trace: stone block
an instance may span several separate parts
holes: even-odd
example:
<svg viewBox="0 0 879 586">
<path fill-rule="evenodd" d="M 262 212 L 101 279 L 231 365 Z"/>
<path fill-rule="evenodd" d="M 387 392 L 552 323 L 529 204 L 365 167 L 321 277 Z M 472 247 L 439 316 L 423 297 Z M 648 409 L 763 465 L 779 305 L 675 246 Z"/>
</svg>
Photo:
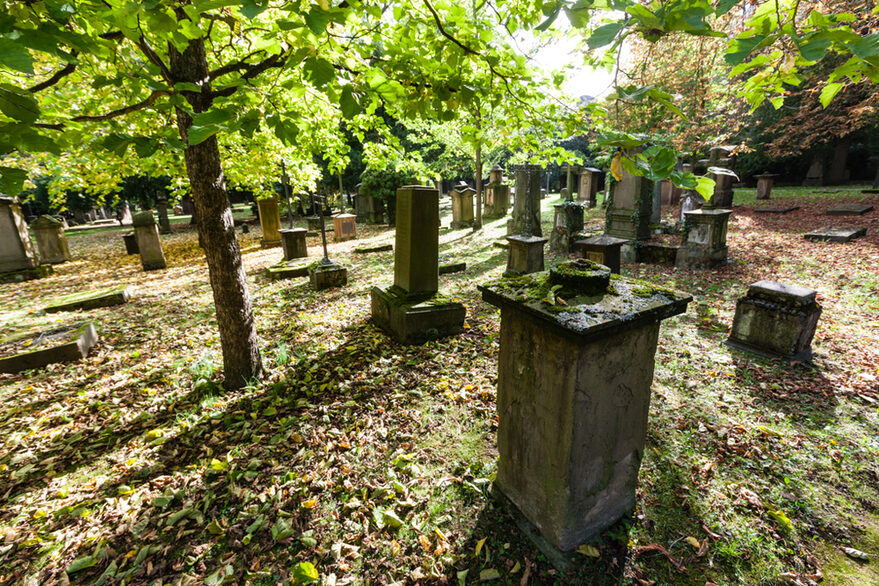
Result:
<svg viewBox="0 0 879 586">
<path fill-rule="evenodd" d="M 306 238 L 306 230 L 302 228 L 281 229 L 279 232 L 283 251 L 284 259 L 289 261 L 294 259 L 308 257 L 308 252 Z"/>
<path fill-rule="evenodd" d="M 132 223 L 134 228 L 138 248 L 141 258 L 142 266 L 145 271 L 163 269 L 167 266 L 154 216 L 151 211 L 142 211 L 133 215 Z"/>
<path fill-rule="evenodd" d="M 798 206 L 777 206 L 773 207 L 756 208 L 753 212 L 757 213 L 780 214 L 786 214 L 801 208 Z"/>
<path fill-rule="evenodd" d="M 397 189 L 394 277 L 394 284 L 409 294 L 415 295 L 436 293 L 438 289 L 439 209 L 439 192 L 434 188 L 422 186 L 408 186 Z"/>
<path fill-rule="evenodd" d="M 450 263 L 440 264 L 438 271 L 440 275 L 446 274 L 450 274 L 460 272 L 466 270 L 466 262 L 456 262 Z"/>
<path fill-rule="evenodd" d="M 263 235 L 260 243 L 262 248 L 270 248 L 282 246 L 280 232 L 281 226 L 280 217 L 279 200 L 278 195 L 263 199 L 257 200 L 259 220 L 262 229 Z"/>
<path fill-rule="evenodd" d="M 378 326 L 400 342 L 406 344 L 420 344 L 429 340 L 456 334 L 462 331 L 467 311 L 462 304 L 451 301 L 438 294 L 416 297 L 409 296 L 399 287 L 393 286 L 389 288 L 374 287 L 371 291 L 371 312 L 372 318 Z"/>
<path fill-rule="evenodd" d="M 834 215 L 838 216 L 849 215 L 863 215 L 873 210 L 875 206 L 860 204 L 844 204 L 827 210 L 826 215 Z"/>
<path fill-rule="evenodd" d="M 76 360 L 86 357 L 99 338 L 92 322 L 78 324 L 11 338 L 0 342 L 0 373 L 16 373 L 26 370 L 42 367 L 52 363 Z"/>
<path fill-rule="evenodd" d="M 32 242 L 17 199 L 0 196 L 0 273 L 8 273 L 36 269 L 40 264 L 39 256 Z"/>
<path fill-rule="evenodd" d="M 847 226 L 841 226 L 837 227 L 829 226 L 815 230 L 804 235 L 807 240 L 816 241 L 824 241 L 845 243 L 866 235 L 867 231 L 867 227 Z"/>
<path fill-rule="evenodd" d="M 452 202 L 452 216 L 451 229 L 457 229 L 472 227 L 474 222 L 474 200 L 475 190 L 465 185 L 454 188 L 450 194 Z"/>
<path fill-rule="evenodd" d="M 356 216 L 352 214 L 338 214 L 333 216 L 334 240 L 337 242 L 345 241 L 357 238 L 356 225 Z"/>
<path fill-rule="evenodd" d="M 354 252 L 358 254 L 366 254 L 382 252 L 391 251 L 393 250 L 393 244 L 382 244 L 384 245 L 362 246 L 358 247 L 354 249 Z"/>
<path fill-rule="evenodd" d="M 725 343 L 730 346 L 766 356 L 805 361 L 811 358 L 811 343 L 822 309 L 816 302 L 816 290 L 764 280 L 751 285 L 746 296 L 738 300 L 731 334 Z"/>
<path fill-rule="evenodd" d="M 122 236 L 126 250 L 126 254 L 131 255 L 135 254 L 139 254 L 139 250 L 135 233 L 131 232 L 132 233 L 123 234 Z"/>
<path fill-rule="evenodd" d="M 273 281 L 278 280 L 294 278 L 306 276 L 309 274 L 309 268 L 311 263 L 307 260 L 301 259 L 285 260 L 270 266 L 265 269 L 265 274 L 267 278 Z"/>
<path fill-rule="evenodd" d="M 528 274 L 543 271 L 545 266 L 544 263 L 544 246 L 547 241 L 546 238 L 535 236 L 518 236 L 508 236 L 506 239 L 509 244 L 509 251 L 508 262 L 506 273 L 513 274 Z"/>
<path fill-rule="evenodd" d="M 69 261 L 71 257 L 62 222 L 48 215 L 43 215 L 31 223 L 31 227 L 34 231 L 36 246 L 41 262 L 52 264 L 60 264 Z"/>
<path fill-rule="evenodd" d="M 728 254 L 726 242 L 728 222 L 732 210 L 715 210 L 700 209 L 685 212 L 685 239 L 676 256 L 675 267 L 688 269 L 701 268 L 712 268 L 726 263 Z"/>
<path fill-rule="evenodd" d="M 54 270 L 51 265 L 45 264 L 33 268 L 14 271 L 0 272 L 0 283 L 14 283 L 43 278 L 54 273 Z"/>
<path fill-rule="evenodd" d="M 607 234 L 602 234 L 589 238 L 576 241 L 574 244 L 575 249 L 581 257 L 601 265 L 608 266 L 613 273 L 619 274 L 621 266 L 621 246 L 631 241 L 625 239 L 613 237 Z"/>
<path fill-rule="evenodd" d="M 55 299 L 43 309 L 49 313 L 65 311 L 87 310 L 96 308 L 113 306 L 127 303 L 134 293 L 134 286 L 120 286 L 69 295 Z"/>
<path fill-rule="evenodd" d="M 309 266 L 308 273 L 311 285 L 314 289 L 319 291 L 330 288 L 341 287 L 347 284 L 347 269 L 341 265 L 332 261 L 326 263 L 319 261 Z"/>
<path fill-rule="evenodd" d="M 775 174 L 762 174 L 754 176 L 757 180 L 756 193 L 756 199 L 761 200 L 770 200 L 772 187 L 773 187 Z"/>
<path fill-rule="evenodd" d="M 650 235 L 649 227 L 653 204 L 653 182 L 643 177 L 631 175 L 624 170 L 622 180 L 612 184 L 607 215 L 608 224 L 607 233 L 612 236 L 629 240 L 641 240 L 648 239 Z"/>
<path fill-rule="evenodd" d="M 608 268 L 583 260 L 565 263 L 547 273 L 499 280 L 479 287 L 485 301 L 502 309 L 498 376 L 498 443 L 499 457 L 496 487 L 539 532 L 545 542 L 535 541 L 553 559 L 598 535 L 635 507 L 637 479 L 645 444 L 651 386 L 660 320 L 683 312 L 691 298 L 686 294 L 632 280 L 611 277 Z M 542 298 L 543 291 L 552 292 L 567 305 Z"/>
</svg>

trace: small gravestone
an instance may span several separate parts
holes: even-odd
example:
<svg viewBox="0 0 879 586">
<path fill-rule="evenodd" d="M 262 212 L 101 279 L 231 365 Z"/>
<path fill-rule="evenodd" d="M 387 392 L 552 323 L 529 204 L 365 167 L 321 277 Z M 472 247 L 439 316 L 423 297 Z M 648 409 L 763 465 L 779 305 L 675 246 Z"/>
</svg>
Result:
<svg viewBox="0 0 879 586">
<path fill-rule="evenodd" d="M 139 254 L 139 249 L 137 243 L 136 236 L 134 232 L 129 233 L 122 235 L 126 251 L 126 254 L 130 255 Z"/>
<path fill-rule="evenodd" d="M 159 196 L 156 205 L 159 221 L 159 230 L 160 234 L 171 234 L 172 231 L 168 215 L 169 205 L 166 196 Z"/>
<path fill-rule="evenodd" d="M 335 242 L 340 242 L 358 238 L 357 237 L 356 226 L 356 216 L 352 214 L 343 213 L 333 216 L 334 238 Z"/>
<path fill-rule="evenodd" d="M 472 227 L 474 222 L 474 200 L 475 190 L 462 181 L 452 190 L 450 194 L 452 202 L 452 216 L 451 229 L 458 229 Z"/>
<path fill-rule="evenodd" d="M 43 215 L 30 224 L 34 232 L 37 248 L 41 261 L 50 264 L 60 264 L 69 261 L 71 257 L 62 222 L 48 215 Z"/>
<path fill-rule="evenodd" d="M 786 214 L 793 211 L 800 209 L 800 206 L 779 206 L 775 207 L 767 207 L 754 209 L 755 213 L 782 214 Z"/>
<path fill-rule="evenodd" d="M 863 215 L 873 210 L 875 206 L 862 204 L 844 204 L 827 210 L 826 215 L 835 215 L 839 216 L 846 215 Z"/>
<path fill-rule="evenodd" d="M 321 236 L 324 255 L 322 259 L 308 266 L 308 273 L 311 285 L 314 289 L 319 291 L 330 288 L 343 286 L 347 284 L 347 269 L 338 263 L 329 259 L 328 254 L 326 234 L 323 218 L 323 212 L 325 201 L 324 196 L 319 196 L 314 199 L 317 206 L 318 216 L 321 220 L 320 225 Z"/>
<path fill-rule="evenodd" d="M 41 264 L 39 256 L 32 242 L 17 198 L 11 198 L 0 196 L 0 282 L 16 282 L 44 277 L 54 272 L 49 264 Z"/>
<path fill-rule="evenodd" d="M 134 214 L 132 221 L 135 232 L 138 250 L 141 258 L 142 266 L 145 271 L 163 269 L 167 266 L 154 216 L 152 211 L 143 211 Z"/>
<path fill-rule="evenodd" d="M 302 228 L 292 228 L 279 230 L 281 238 L 284 259 L 288 261 L 295 259 L 307 257 L 308 253 L 306 239 L 306 230 Z"/>
<path fill-rule="evenodd" d="M 614 237 L 607 234 L 603 234 L 586 239 L 575 241 L 575 250 L 579 253 L 582 258 L 609 267 L 612 273 L 619 274 L 621 269 L 621 246 L 629 242 L 628 240 Z"/>
<path fill-rule="evenodd" d="M 825 241 L 845 243 L 866 235 L 867 231 L 867 227 L 847 226 L 841 226 L 837 227 L 829 226 L 815 230 L 804 235 L 807 240 L 816 241 Z"/>
<path fill-rule="evenodd" d="M 728 255 L 727 242 L 727 229 L 731 210 L 706 209 L 702 209 L 685 212 L 684 235 L 684 242 L 677 251 L 675 262 L 676 267 L 685 269 L 706 268 L 712 268 L 726 263 Z"/>
<path fill-rule="evenodd" d="M 635 508 L 638 474 L 645 447 L 650 398 L 660 321 L 684 312 L 692 298 L 684 293 L 625 278 L 613 278 L 608 268 L 579 258 L 544 273 L 501 279 L 478 287 L 484 301 L 501 309 L 497 404 L 499 417 L 497 437 L 499 456 L 495 487 L 523 526 L 539 532 L 538 547 L 554 562 L 601 533 Z"/>
<path fill-rule="evenodd" d="M 270 280 L 281 280 L 302 277 L 308 275 L 310 264 L 308 260 L 300 258 L 301 259 L 285 260 L 270 266 L 265 269 L 265 275 Z"/>
<path fill-rule="evenodd" d="M 756 199 L 761 200 L 766 200 L 770 199 L 772 187 L 773 187 L 775 174 L 764 173 L 760 175 L 756 175 L 754 179 L 757 179 L 756 194 Z"/>
<path fill-rule="evenodd" d="M 504 169 L 498 165 L 491 169 L 489 177 L 489 182 L 485 187 L 485 208 L 484 213 L 485 217 L 502 217 L 506 215 L 510 206 L 510 186 L 504 182 Z"/>
<path fill-rule="evenodd" d="M 421 186 L 408 186 L 397 189 L 396 206 L 397 222 L 395 240 L 394 285 L 386 288 L 373 287 L 371 294 L 371 318 L 382 328 L 402 343 L 420 343 L 427 340 L 457 333 L 462 330 L 466 312 L 463 305 L 447 300 L 438 294 L 439 206 L 439 193 L 438 189 Z"/>
<path fill-rule="evenodd" d="M 282 246 L 280 231 L 281 226 L 280 219 L 279 200 L 278 196 L 273 196 L 268 198 L 257 200 L 259 219 L 263 234 L 262 238 L 260 242 L 262 248 L 270 248 Z"/>
<path fill-rule="evenodd" d="M 466 270 L 466 262 L 456 262 L 450 263 L 439 264 L 438 271 L 440 275 L 446 274 L 450 274 L 460 272 Z"/>
<path fill-rule="evenodd" d="M 86 356 L 98 340 L 97 333 L 91 321 L 71 326 L 65 326 L 45 331 L 8 338 L 0 342 L 0 373 L 16 373 L 26 370 L 42 367 L 52 363 L 78 360 Z"/>
<path fill-rule="evenodd" d="M 578 193 L 578 200 L 585 202 L 587 207 L 592 208 L 596 207 L 597 203 L 597 192 L 601 172 L 598 168 L 586 167 L 581 170 Z"/>
<path fill-rule="evenodd" d="M 731 334 L 726 341 L 727 345 L 762 355 L 802 361 L 811 359 L 811 343 L 822 308 L 816 302 L 816 290 L 765 280 L 750 285 L 747 296 L 738 300 Z"/>
<path fill-rule="evenodd" d="M 115 287 L 100 290 L 69 295 L 54 300 L 43 309 L 48 313 L 66 311 L 87 310 L 96 308 L 120 305 L 128 302 L 132 295 L 134 289 L 131 285 L 126 287 Z"/>
<path fill-rule="evenodd" d="M 713 206 L 721 208 L 731 208 L 733 204 L 734 191 L 732 187 L 735 176 L 721 173 L 709 173 L 715 181 L 715 187 L 711 202 Z M 708 163 L 709 167 L 721 169 L 725 169 L 732 172 L 735 166 L 736 156 L 733 152 L 735 147 L 723 145 L 710 148 L 710 157 Z"/>
<path fill-rule="evenodd" d="M 354 253 L 361 254 L 367 254 L 383 252 L 392 251 L 394 246 L 391 244 L 383 244 L 381 245 L 365 246 L 361 246 L 354 249 Z"/>
</svg>

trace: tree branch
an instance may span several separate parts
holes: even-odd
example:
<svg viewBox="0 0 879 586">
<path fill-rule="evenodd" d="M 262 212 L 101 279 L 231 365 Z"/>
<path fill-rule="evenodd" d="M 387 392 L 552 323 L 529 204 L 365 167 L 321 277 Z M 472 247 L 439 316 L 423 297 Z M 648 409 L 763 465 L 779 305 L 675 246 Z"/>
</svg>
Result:
<svg viewBox="0 0 879 586">
<path fill-rule="evenodd" d="M 61 79 L 74 72 L 77 66 L 75 63 L 68 63 L 65 67 L 59 70 L 48 79 L 27 89 L 28 92 L 32 93 L 36 93 L 54 85 L 58 83 Z M 74 57 L 78 54 L 74 52 L 73 55 Z"/>
<path fill-rule="evenodd" d="M 284 52 L 272 56 L 259 63 L 250 65 L 246 64 L 238 64 L 237 70 L 244 69 L 246 69 L 245 73 L 240 77 L 244 80 L 249 80 L 272 68 L 282 67 L 287 56 Z M 239 88 L 235 87 L 230 87 L 222 90 L 209 92 L 210 98 L 223 97 L 232 95 Z M 213 75 L 209 73 L 209 79 L 213 79 Z M 227 73 L 236 70 L 235 68 L 225 72 Z"/>
</svg>

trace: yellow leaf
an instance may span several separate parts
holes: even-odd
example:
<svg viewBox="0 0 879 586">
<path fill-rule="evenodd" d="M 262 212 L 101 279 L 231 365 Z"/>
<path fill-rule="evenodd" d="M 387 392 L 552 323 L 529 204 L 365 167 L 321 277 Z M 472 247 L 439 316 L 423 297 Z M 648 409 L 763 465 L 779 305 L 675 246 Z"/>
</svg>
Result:
<svg viewBox="0 0 879 586">
<path fill-rule="evenodd" d="M 136 555 L 138 550 L 137 549 L 133 549 L 131 550 L 124 555 L 125 559 L 129 559 L 135 556 Z"/>
<path fill-rule="evenodd" d="M 622 156 L 622 152 L 617 152 L 612 159 L 610 168 L 612 176 L 618 181 L 622 180 L 623 174 L 622 176 L 623 170 L 621 160 Z"/>
<path fill-rule="evenodd" d="M 694 548 L 698 549 L 701 547 L 701 543 L 698 540 L 691 536 L 687 536 L 689 537 L 686 537 L 686 541 L 691 544 Z"/>
<path fill-rule="evenodd" d="M 434 528 L 434 532 L 439 539 L 447 543 L 448 539 L 439 528 Z"/>
<path fill-rule="evenodd" d="M 429 551 L 431 547 L 431 545 L 429 539 L 424 535 L 420 535 L 419 537 L 419 541 L 421 545 L 425 551 Z"/>
<path fill-rule="evenodd" d="M 487 538 L 483 538 L 477 542 L 475 549 L 474 556 L 478 557 L 481 550 Z"/>
<path fill-rule="evenodd" d="M 312 509 L 316 507 L 318 503 L 318 501 L 316 498 L 312 498 L 303 502 L 301 505 L 302 508 L 307 509 Z"/>
<path fill-rule="evenodd" d="M 399 544 L 395 539 L 391 543 L 391 547 L 392 555 L 396 556 L 399 552 L 401 548 Z"/>
<path fill-rule="evenodd" d="M 600 554 L 599 550 L 595 547 L 587 544 L 583 544 L 577 548 L 577 552 L 588 557 L 600 558 Z"/>
</svg>

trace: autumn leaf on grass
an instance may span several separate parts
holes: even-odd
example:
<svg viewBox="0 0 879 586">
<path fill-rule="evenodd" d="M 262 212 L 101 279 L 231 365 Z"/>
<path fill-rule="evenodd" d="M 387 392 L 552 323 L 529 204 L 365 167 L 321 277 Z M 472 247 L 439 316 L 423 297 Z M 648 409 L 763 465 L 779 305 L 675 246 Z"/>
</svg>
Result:
<svg viewBox="0 0 879 586">
<path fill-rule="evenodd" d="M 487 538 L 483 538 L 477 542 L 476 547 L 475 545 L 474 557 L 478 558 L 480 552 L 482 548 L 485 543 Z"/>
<path fill-rule="evenodd" d="M 779 525 L 785 532 L 789 533 L 793 531 L 793 526 L 791 521 L 786 515 L 783 511 L 775 511 L 767 509 L 766 513 L 776 521 Z"/>
<path fill-rule="evenodd" d="M 583 544 L 577 548 L 577 552 L 587 557 L 600 558 L 600 554 L 599 550 L 595 547 L 587 544 Z"/>
<path fill-rule="evenodd" d="M 691 536 L 687 536 L 686 541 L 696 549 L 698 550 L 701 546 L 701 544 L 698 540 Z"/>
<path fill-rule="evenodd" d="M 500 573 L 495 569 L 491 568 L 489 569 L 485 569 L 480 572 L 480 582 L 483 582 L 500 579 Z"/>
<path fill-rule="evenodd" d="M 319 581 L 319 574 L 314 565 L 310 562 L 304 561 L 306 562 L 301 562 L 294 567 L 291 576 L 294 584 L 310 584 Z"/>
</svg>

